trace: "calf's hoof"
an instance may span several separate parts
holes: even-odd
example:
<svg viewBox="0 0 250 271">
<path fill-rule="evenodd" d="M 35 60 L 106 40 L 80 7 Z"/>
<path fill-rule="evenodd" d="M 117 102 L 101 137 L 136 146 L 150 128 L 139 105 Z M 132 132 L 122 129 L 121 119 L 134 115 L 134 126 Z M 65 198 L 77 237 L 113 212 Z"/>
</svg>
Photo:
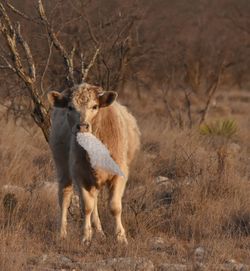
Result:
<svg viewBox="0 0 250 271">
<path fill-rule="evenodd" d="M 91 236 L 84 236 L 82 240 L 82 244 L 85 246 L 89 246 L 91 243 L 91 238 L 92 240 Z"/>
<path fill-rule="evenodd" d="M 90 247 L 91 241 L 92 240 L 88 240 L 83 238 L 82 243 L 83 245 L 88 247 L 89 245 Z"/>
<path fill-rule="evenodd" d="M 67 232 L 64 228 L 64 230 L 61 230 L 60 233 L 60 239 L 64 240 L 64 238 L 65 240 L 67 236 Z"/>
<path fill-rule="evenodd" d="M 101 230 L 96 230 L 95 235 L 96 233 L 96 237 L 101 239 L 102 240 L 106 240 L 106 236 L 104 232 Z"/>
<path fill-rule="evenodd" d="M 128 245 L 128 242 L 125 234 L 123 234 L 119 233 L 118 235 L 117 233 L 117 240 L 119 244 L 124 245 Z"/>
</svg>

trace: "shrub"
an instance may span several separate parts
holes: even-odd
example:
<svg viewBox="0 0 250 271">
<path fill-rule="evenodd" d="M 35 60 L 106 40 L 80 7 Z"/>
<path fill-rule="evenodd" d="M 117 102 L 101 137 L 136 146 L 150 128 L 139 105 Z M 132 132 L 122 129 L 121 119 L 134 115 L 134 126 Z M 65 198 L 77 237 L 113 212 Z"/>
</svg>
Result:
<svg viewBox="0 0 250 271">
<path fill-rule="evenodd" d="M 200 126 L 200 133 L 203 135 L 216 136 L 220 136 L 228 138 L 230 138 L 237 133 L 237 126 L 234 120 L 218 120 L 216 121 L 208 124 L 204 124 Z"/>
</svg>

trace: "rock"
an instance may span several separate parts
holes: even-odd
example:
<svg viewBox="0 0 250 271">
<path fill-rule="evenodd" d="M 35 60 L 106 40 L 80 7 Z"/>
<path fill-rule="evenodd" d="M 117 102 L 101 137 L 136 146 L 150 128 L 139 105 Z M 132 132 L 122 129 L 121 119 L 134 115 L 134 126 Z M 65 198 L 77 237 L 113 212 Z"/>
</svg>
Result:
<svg viewBox="0 0 250 271">
<path fill-rule="evenodd" d="M 114 258 L 100 261 L 94 262 L 85 263 L 81 264 L 80 268 L 85 271 L 112 271 L 116 270 L 123 271 L 153 271 L 154 267 L 153 263 L 149 260 L 144 258 L 132 258 L 128 257 L 130 258 Z"/>
<path fill-rule="evenodd" d="M 169 177 L 161 176 L 157 176 L 155 180 L 156 184 L 155 191 L 157 198 L 160 199 L 161 203 L 165 204 L 169 204 L 172 202 L 172 198 L 174 190 L 174 180 L 167 178 Z"/>
<path fill-rule="evenodd" d="M 41 259 L 39 259 L 41 263 L 45 263 L 47 261 L 48 257 L 48 255 L 47 254 L 43 254 L 40 258 Z"/>
<path fill-rule="evenodd" d="M 205 267 L 203 263 L 204 262 L 205 254 L 205 249 L 202 247 L 197 247 L 194 252 L 193 265 L 193 269 L 196 271 L 204 270 Z"/>
<path fill-rule="evenodd" d="M 58 258 L 58 263 L 59 261 L 60 265 L 68 267 L 66 266 L 72 266 L 73 263 L 72 260 L 67 257 L 63 255 L 60 255 Z"/>
<path fill-rule="evenodd" d="M 152 250 L 163 251 L 166 249 L 166 245 L 164 239 L 160 237 L 154 237 L 149 240 L 149 245 Z"/>
<path fill-rule="evenodd" d="M 163 190 L 166 192 L 172 192 L 174 188 L 174 180 L 168 178 L 168 177 L 163 176 L 159 176 L 157 177 L 156 177 L 155 181 L 157 185 L 158 189 Z"/>
<path fill-rule="evenodd" d="M 73 270 L 71 269 L 77 267 L 80 265 L 76 262 L 74 262 L 69 258 L 63 255 L 52 255 L 44 254 L 38 257 L 35 257 L 28 259 L 28 263 L 31 268 L 32 266 L 36 268 L 35 270 L 45 270 L 53 268 L 53 270 L 64 269 L 69 270 L 67 269 Z"/>
<path fill-rule="evenodd" d="M 195 249 L 194 254 L 194 262 L 202 263 L 204 261 L 205 255 L 205 249 L 203 247 L 199 247 Z"/>
<path fill-rule="evenodd" d="M 229 144 L 228 148 L 229 152 L 233 154 L 237 154 L 240 153 L 241 149 L 241 146 L 239 144 L 235 143 L 230 143 L 232 144 Z"/>
<path fill-rule="evenodd" d="M 161 265 L 160 265 L 157 270 L 160 271 L 187 271 L 189 270 L 187 265 L 179 264 L 170 264 L 166 263 Z"/>
<path fill-rule="evenodd" d="M 157 184 L 164 182 L 170 181 L 169 180 L 169 178 L 164 176 L 157 176 L 155 180 Z"/>
<path fill-rule="evenodd" d="M 232 259 L 228 260 L 226 260 L 224 264 L 221 267 L 221 271 L 246 271 L 250 269 L 246 266 L 242 264 L 237 262 L 236 260 Z"/>
</svg>

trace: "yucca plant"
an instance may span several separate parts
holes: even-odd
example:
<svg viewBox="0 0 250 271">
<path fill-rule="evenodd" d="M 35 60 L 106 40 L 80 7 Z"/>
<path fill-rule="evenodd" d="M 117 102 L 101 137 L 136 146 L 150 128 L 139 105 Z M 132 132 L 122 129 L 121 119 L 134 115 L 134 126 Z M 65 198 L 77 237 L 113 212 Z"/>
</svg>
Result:
<svg viewBox="0 0 250 271">
<path fill-rule="evenodd" d="M 200 126 L 199 129 L 201 134 L 204 135 L 216 136 L 220 136 L 224 137 L 229 138 L 236 134 L 237 130 L 237 126 L 234 120 L 217 120 L 217 121 L 210 123 L 206 123 Z"/>
</svg>

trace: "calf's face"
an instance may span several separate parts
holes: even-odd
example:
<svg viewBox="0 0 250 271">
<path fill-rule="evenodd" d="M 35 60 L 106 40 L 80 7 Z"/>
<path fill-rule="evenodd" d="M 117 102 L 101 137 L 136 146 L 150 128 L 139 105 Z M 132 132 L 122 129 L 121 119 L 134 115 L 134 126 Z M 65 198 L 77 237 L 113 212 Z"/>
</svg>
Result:
<svg viewBox="0 0 250 271">
<path fill-rule="evenodd" d="M 53 91 L 48 94 L 48 99 L 51 104 L 55 107 L 65 108 L 67 111 L 67 120 L 70 127 L 73 133 L 80 132 L 92 132 L 92 125 L 93 121 L 101 108 L 111 105 L 118 95 L 114 92 L 110 91 L 102 91 L 100 88 L 86 84 L 75 87 L 70 90 L 66 90 L 61 93 Z"/>
</svg>

